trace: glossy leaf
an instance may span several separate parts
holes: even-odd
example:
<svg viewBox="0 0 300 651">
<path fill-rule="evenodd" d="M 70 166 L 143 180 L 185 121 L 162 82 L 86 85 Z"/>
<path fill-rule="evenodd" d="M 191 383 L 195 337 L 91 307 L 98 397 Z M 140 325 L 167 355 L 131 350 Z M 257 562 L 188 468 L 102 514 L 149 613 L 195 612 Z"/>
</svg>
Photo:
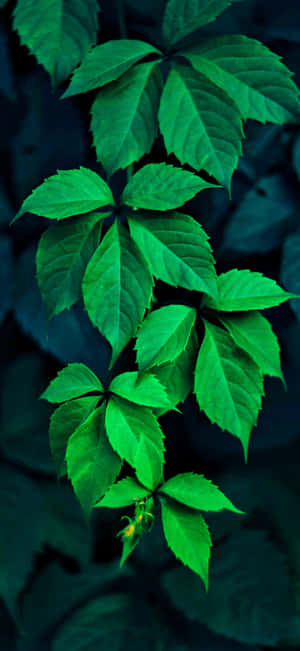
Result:
<svg viewBox="0 0 300 651">
<path fill-rule="evenodd" d="M 196 313 L 195 309 L 182 305 L 169 305 L 153 311 L 146 318 L 140 327 L 138 333 L 135 348 L 137 352 L 137 362 L 140 371 L 168 362 L 172 362 L 184 351 L 190 336 L 196 317 Z"/>
<path fill-rule="evenodd" d="M 200 514 L 193 510 L 178 504 L 162 502 L 162 520 L 165 537 L 168 545 L 176 557 L 185 565 L 198 574 L 202 579 L 207 590 L 208 588 L 208 569 L 210 554 L 210 548 L 212 544 L 210 534 L 206 522 Z"/>
<path fill-rule="evenodd" d="M 142 321 L 145 311 L 149 306 L 152 290 L 152 277 L 145 261 L 124 227 L 116 221 L 106 234 L 101 244 L 89 262 L 83 280 L 82 288 L 85 305 L 92 322 L 107 339 L 112 347 L 111 367 L 131 338 L 135 336 L 138 325 Z"/>
<path fill-rule="evenodd" d="M 214 264 L 214 260 L 207 236 L 200 224 L 190 217 L 181 213 L 174 212 L 165 216 L 161 216 L 142 214 L 129 221 L 130 231 L 134 240 L 147 259 L 150 269 L 155 277 L 175 287 L 180 286 L 193 291 L 202 291 L 217 299 L 216 274 Z"/>
<path fill-rule="evenodd" d="M 93 135 L 93 142 L 96 149 L 97 158 L 102 164 L 108 175 L 111 176 L 116 170 L 125 168 L 142 157 L 145 153 L 149 153 L 158 132 L 158 125 L 157 116 L 162 86 L 162 77 L 156 62 L 138 64 L 117 80 L 101 90 L 93 103 L 91 111 L 91 128 Z"/>
<path fill-rule="evenodd" d="M 130 180 L 124 190 L 122 198 L 124 203 L 134 208 L 142 208 L 152 210 L 168 210 L 176 208 L 182 205 L 187 201 L 191 199 L 199 192 L 204 189 L 214 186 L 192 173 L 163 162 L 164 163 L 151 163 L 142 167 Z"/>
<path fill-rule="evenodd" d="M 110 384 L 109 391 L 133 403 L 154 408 L 158 408 L 160 407 L 169 409 L 170 405 L 165 388 L 160 383 L 157 377 L 151 373 L 144 373 L 140 378 L 138 372 L 125 372 L 115 377 Z"/>
<path fill-rule="evenodd" d="M 48 388 L 44 392 L 41 397 L 49 402 L 56 403 L 64 402 L 83 395 L 90 392 L 98 392 L 99 394 L 103 393 L 104 389 L 101 382 L 93 372 L 86 366 L 80 363 L 72 363 L 67 366 L 57 373 L 57 377 L 52 380 Z"/>
<path fill-rule="evenodd" d="M 26 198 L 16 216 L 14 221 L 26 212 L 30 212 L 40 216 L 59 220 L 83 213 L 88 213 L 102 207 L 109 205 L 114 205 L 114 200 L 110 188 L 100 176 L 88 168 L 80 167 L 80 169 L 66 170 L 58 170 L 56 174 L 50 177 L 34 190 L 30 196 Z"/>
<path fill-rule="evenodd" d="M 149 491 L 132 477 L 126 477 L 110 487 L 102 499 L 94 505 L 96 507 L 121 508 L 132 505 L 138 500 L 143 500 L 149 495 Z"/>
<path fill-rule="evenodd" d="M 223 509 L 228 509 L 236 513 L 241 513 L 223 493 L 216 485 L 202 475 L 191 473 L 183 473 L 173 477 L 163 484 L 159 489 L 161 493 L 165 494 L 186 506 L 205 511 L 219 511 Z"/>
<path fill-rule="evenodd" d="M 112 40 L 97 46 L 89 51 L 79 67 L 74 73 L 70 85 L 62 97 L 65 98 L 80 93 L 84 93 L 114 81 L 120 77 L 136 63 L 144 57 L 150 54 L 159 54 L 158 50 L 148 43 L 132 39 L 123 39 L 119 40 Z"/>
<path fill-rule="evenodd" d="M 90 415 L 96 408 L 99 401 L 99 397 L 84 397 L 72 400 L 63 404 L 54 411 L 50 419 L 49 434 L 49 439 L 52 456 L 56 465 L 58 478 L 60 478 L 67 474 L 67 469 L 65 457 L 68 440 L 73 433 Z"/>
<path fill-rule="evenodd" d="M 135 469 L 138 480 L 151 491 L 160 483 L 162 476 L 164 459 L 163 454 L 164 450 L 163 439 L 163 434 L 156 418 L 149 408 L 132 404 L 119 398 L 114 398 L 109 400 L 106 411 L 105 424 L 109 440 L 112 446 L 122 459 L 124 459 Z"/>
<path fill-rule="evenodd" d="M 81 61 L 90 47 L 96 43 L 98 22 L 97 16 L 99 9 L 97 0 L 54 0 L 50 2 L 46 0 L 18 0 L 14 13 L 14 28 L 18 31 L 22 45 L 26 45 L 51 76 L 53 85 L 58 85 L 68 77 L 72 71 Z"/>
<path fill-rule="evenodd" d="M 237 347 L 230 335 L 224 330 L 205 321 L 205 335 L 199 353 L 196 365 L 194 390 L 199 407 L 203 410 L 211 421 L 240 439 L 246 460 L 250 433 L 256 423 L 261 404 L 261 398 L 263 394 L 263 387 L 261 371 L 257 365 L 245 351 Z"/>
<path fill-rule="evenodd" d="M 85 269 L 100 240 L 101 232 L 101 220 L 107 215 L 99 213 L 90 213 L 92 214 L 71 218 L 58 224 L 54 224 L 44 232 L 39 242 L 36 259 L 38 283 L 45 307 L 48 319 L 70 307 L 81 298 L 81 284 Z"/>
<path fill-rule="evenodd" d="M 256 40 L 237 34 L 232 34 L 206 40 L 200 45 L 185 54 L 195 69 L 208 78 L 230 96 L 238 107 L 243 119 L 251 118 L 263 123 L 270 122 L 281 124 L 288 122 L 300 122 L 300 113 L 299 90 L 291 78 L 292 74 L 281 61 L 279 56 L 270 51 L 266 46 Z"/>
<path fill-rule="evenodd" d="M 168 0 L 163 19 L 163 33 L 165 41 L 169 48 L 176 44 L 188 35 L 199 28 L 211 22 L 231 4 L 232 0 Z"/>
<path fill-rule="evenodd" d="M 88 517 L 94 505 L 113 483 L 116 479 L 121 469 L 121 462 L 120 458 L 112 448 L 106 434 L 104 422 L 105 414 L 105 406 L 103 405 L 94 411 L 74 432 L 68 442 L 66 454 L 67 468 L 68 476 L 72 483 L 74 490 L 86 515 Z"/>
<path fill-rule="evenodd" d="M 294 295 L 285 291 L 273 280 L 263 276 L 260 272 L 256 272 L 244 269 L 242 270 L 233 269 L 220 275 L 217 280 L 219 297 L 217 304 L 209 297 L 204 297 L 204 304 L 209 307 L 221 311 L 241 311 L 256 310 L 273 307 L 278 305 L 293 297 Z"/>
<path fill-rule="evenodd" d="M 203 169 L 209 174 L 215 177 L 218 182 L 230 190 L 231 178 L 241 154 L 241 143 L 243 136 L 243 131 L 241 119 L 238 109 L 229 96 L 225 92 L 202 75 L 191 68 L 177 65 L 170 72 L 162 95 L 159 112 L 160 127 L 168 154 L 174 153 L 182 164 L 187 163 L 198 171 Z"/>
</svg>

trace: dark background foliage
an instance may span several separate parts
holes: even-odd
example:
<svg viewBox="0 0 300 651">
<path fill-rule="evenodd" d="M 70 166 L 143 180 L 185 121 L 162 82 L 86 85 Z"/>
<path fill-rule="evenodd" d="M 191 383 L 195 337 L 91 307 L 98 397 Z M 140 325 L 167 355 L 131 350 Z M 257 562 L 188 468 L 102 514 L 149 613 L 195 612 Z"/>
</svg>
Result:
<svg viewBox="0 0 300 651">
<path fill-rule="evenodd" d="M 283 650 L 300 643 L 300 535 L 299 512 L 300 478 L 300 303 L 296 301 L 267 312 L 282 347 L 282 360 L 288 391 L 275 378 L 266 382 L 262 413 L 251 437 L 248 463 L 245 467 L 240 442 L 212 425 L 199 411 L 193 396 L 188 398 L 180 414 L 172 413 L 161 418 L 167 438 L 167 474 L 193 470 L 215 480 L 236 505 L 248 512 L 242 519 L 227 513 L 209 519 L 214 541 L 209 597 L 205 599 L 200 578 L 180 566 L 167 550 L 158 523 L 144 539 L 121 571 L 118 566 L 120 544 L 114 535 L 120 528 L 120 512 L 103 509 L 95 514 L 89 533 L 68 482 L 57 482 L 48 444 L 49 407 L 37 399 L 52 376 L 67 362 L 82 361 L 91 367 L 106 382 L 110 347 L 91 325 L 80 304 L 46 323 L 35 277 L 35 249 L 47 221 L 28 215 L 12 227 L 8 225 L 23 200 L 42 180 L 57 171 L 82 165 L 102 172 L 92 147 L 89 126 L 89 98 L 81 96 L 63 101 L 51 89 L 50 79 L 25 48 L 21 47 L 10 22 L 14 3 L 8 2 L 0 17 L 0 258 L 1 381 L 0 568 L 0 648 L 6 651 L 43 651 L 117 649 L 229 651 L 256 650 L 274 646 Z M 300 293 L 300 127 L 280 127 L 248 122 L 243 156 L 233 181 L 232 202 L 223 189 L 205 191 L 184 208 L 205 226 L 215 251 L 218 272 L 236 267 L 260 271 L 282 283 L 288 290 Z M 300 11 L 294 0 L 236 0 L 231 8 L 203 31 L 213 33 L 241 33 L 259 39 L 282 56 L 300 85 Z M 157 42 L 163 0 L 125 0 L 128 36 Z M 117 2 L 101 0 L 100 42 L 120 37 Z M 186 301 L 186 293 L 158 284 L 156 298 L 162 303 Z M 158 138 L 152 153 L 140 162 L 167 160 L 162 141 Z M 127 371 L 132 358 L 125 352 L 117 366 Z M 123 186 L 123 171 L 112 177 L 116 188 Z M 87 634 L 79 627 L 87 608 Z"/>
</svg>

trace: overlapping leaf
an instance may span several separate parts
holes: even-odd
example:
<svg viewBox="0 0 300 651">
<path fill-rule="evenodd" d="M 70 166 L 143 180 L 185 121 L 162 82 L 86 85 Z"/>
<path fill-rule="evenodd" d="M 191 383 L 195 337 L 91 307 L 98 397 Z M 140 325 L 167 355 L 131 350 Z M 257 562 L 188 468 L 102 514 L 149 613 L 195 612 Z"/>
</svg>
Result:
<svg viewBox="0 0 300 651">
<path fill-rule="evenodd" d="M 60 371 L 55 379 L 52 380 L 49 386 L 40 397 L 50 402 L 55 403 L 64 402 L 83 395 L 90 392 L 96 392 L 100 394 L 104 391 L 102 384 L 95 374 L 85 365 L 80 363 L 71 363 Z"/>
<path fill-rule="evenodd" d="M 168 0 L 164 15 L 162 28 L 165 41 L 169 48 L 173 46 L 195 30 L 211 22 L 231 4 L 232 0 Z"/>
<path fill-rule="evenodd" d="M 124 227 L 116 221 L 106 234 L 101 244 L 89 262 L 83 279 L 82 288 L 85 305 L 92 322 L 108 340 L 112 348 L 112 354 L 111 367 L 118 356 L 129 341 L 136 333 L 138 327 L 150 302 L 152 289 L 152 277 L 144 259 Z"/>
<path fill-rule="evenodd" d="M 285 291 L 273 280 L 264 276 L 260 273 L 244 269 L 242 270 L 233 269 L 220 275 L 217 280 L 218 288 L 218 300 L 216 303 L 209 297 L 205 295 L 204 302 L 208 307 L 222 311 L 239 311 L 258 310 L 272 307 L 280 304 L 293 297 L 294 295 Z"/>
<path fill-rule="evenodd" d="M 237 513 L 241 513 L 223 493 L 219 488 L 204 476 L 191 473 L 183 473 L 173 477 L 163 484 L 160 488 L 160 492 L 167 495 L 177 501 L 186 506 L 205 511 L 219 511 L 225 508 Z"/>
<path fill-rule="evenodd" d="M 102 164 L 109 177 L 118 169 L 127 167 L 135 161 L 140 159 L 145 153 L 149 153 L 158 132 L 158 125 L 157 116 L 162 86 L 162 76 L 155 62 L 148 62 L 134 67 L 117 80 L 101 90 L 94 101 L 91 111 L 91 128 L 93 135 L 93 142 L 96 149 L 97 158 Z"/>
<path fill-rule="evenodd" d="M 99 9 L 97 0 L 54 0 L 50 2 L 46 0 L 18 0 L 14 14 L 14 28 L 18 31 L 22 45 L 26 45 L 49 73 L 55 86 L 67 78 L 72 71 L 81 61 L 90 47 L 96 43 L 97 30 L 98 24 L 97 16 Z"/>
<path fill-rule="evenodd" d="M 165 387 L 161 384 L 156 376 L 151 373 L 145 373 L 140 377 L 138 372 L 125 372 L 115 377 L 110 384 L 109 391 L 133 403 L 154 408 L 164 408 L 168 409 L 170 405 Z"/>
<path fill-rule="evenodd" d="M 97 507 L 122 508 L 134 504 L 136 500 L 142 500 L 149 495 L 149 491 L 132 477 L 126 477 L 110 487 L 102 499 L 94 505 Z"/>
</svg>

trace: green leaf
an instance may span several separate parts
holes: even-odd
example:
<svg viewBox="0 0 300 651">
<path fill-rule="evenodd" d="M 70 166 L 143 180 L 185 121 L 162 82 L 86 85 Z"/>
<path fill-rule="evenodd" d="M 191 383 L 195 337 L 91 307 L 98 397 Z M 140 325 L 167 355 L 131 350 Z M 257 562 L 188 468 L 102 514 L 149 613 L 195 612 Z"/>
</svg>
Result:
<svg viewBox="0 0 300 651">
<path fill-rule="evenodd" d="M 52 380 L 49 386 L 40 397 L 52 403 L 58 403 L 73 399 L 83 395 L 83 394 L 96 391 L 103 394 L 104 390 L 102 383 L 92 371 L 85 365 L 81 363 L 71 363 L 60 371 L 58 372 L 57 377 Z"/>
<path fill-rule="evenodd" d="M 108 175 L 111 176 L 116 170 L 125 168 L 142 157 L 145 153 L 149 153 L 158 132 L 158 125 L 157 116 L 162 86 L 162 77 L 156 61 L 138 65 L 126 73 L 118 80 L 110 84 L 99 92 L 92 106 L 91 113 L 92 117 L 91 128 L 93 135 L 93 142 L 96 149 L 97 158 L 102 164 Z"/>
<path fill-rule="evenodd" d="M 219 317 L 220 321 L 226 328 L 235 342 L 237 346 L 243 349 L 252 357 L 263 373 L 271 376 L 280 378 L 284 381 L 281 368 L 280 355 L 280 347 L 276 336 L 273 331 L 269 321 L 258 312 L 254 311 L 246 314 L 235 314 L 229 317 Z"/>
<path fill-rule="evenodd" d="M 183 403 L 193 388 L 193 381 L 194 371 L 198 350 L 198 340 L 195 328 L 193 326 L 190 337 L 183 352 L 172 362 L 168 362 L 159 366 L 154 366 L 151 370 L 158 378 L 161 384 L 165 386 L 170 404 L 174 410 L 179 402 Z M 165 413 L 166 409 L 159 409 L 159 416 Z"/>
<path fill-rule="evenodd" d="M 21 207 L 13 221 L 16 221 L 24 213 L 28 212 L 51 219 L 61 220 L 75 215 L 87 213 L 108 205 L 114 205 L 114 200 L 110 188 L 100 176 L 88 168 L 80 167 L 80 169 L 66 170 L 58 170 L 56 174 L 50 177 L 34 190 L 30 196 L 25 199 Z"/>
<path fill-rule="evenodd" d="M 196 317 L 196 313 L 195 309 L 184 305 L 168 305 L 154 311 L 149 314 L 139 328 L 135 348 L 137 352 L 137 362 L 140 371 L 168 362 L 173 361 L 184 351 L 190 336 Z"/>
<path fill-rule="evenodd" d="M 163 434 L 156 418 L 149 408 L 140 406 L 134 405 L 120 398 L 111 398 L 108 403 L 106 412 L 105 423 L 108 437 L 112 446 L 122 459 L 125 459 L 135 470 L 139 481 L 151 491 L 158 485 L 162 478 L 164 458 Z"/>
<path fill-rule="evenodd" d="M 202 475 L 198 475 L 193 473 L 183 473 L 171 478 L 161 486 L 159 490 L 163 493 L 189 507 L 206 511 L 219 511 L 223 509 L 228 509 L 236 513 L 244 513 L 233 505 L 231 501 L 224 495 L 220 489 L 209 480 Z"/>
<path fill-rule="evenodd" d="M 50 449 L 57 469 L 57 474 L 59 478 L 63 477 L 67 472 L 65 457 L 68 440 L 73 433 L 88 417 L 96 408 L 99 401 L 99 396 L 97 397 L 85 397 L 72 400 L 63 404 L 54 411 L 50 419 L 49 434 Z"/>
<path fill-rule="evenodd" d="M 69 308 L 81 298 L 81 284 L 85 269 L 100 240 L 101 232 L 101 221 L 96 228 L 97 222 L 105 217 L 105 213 L 91 213 L 93 214 L 71 218 L 65 222 L 51 225 L 49 229 L 44 232 L 39 242 L 36 260 L 38 283 L 45 307 L 47 318 L 50 319 L 64 310 Z"/>
<path fill-rule="evenodd" d="M 177 65 L 170 72 L 162 94 L 159 112 L 160 127 L 168 154 L 174 153 L 182 164 L 187 163 L 197 170 L 203 169 L 209 174 L 213 176 L 230 191 L 231 179 L 242 151 L 241 144 L 243 133 L 241 117 L 236 106 L 228 95 L 204 76 L 190 68 Z"/>
<path fill-rule="evenodd" d="M 208 570 L 210 554 L 210 548 L 212 545 L 210 534 L 206 522 L 200 514 L 186 507 L 175 503 L 169 504 L 162 502 L 162 520 L 165 537 L 169 547 L 176 557 L 185 565 L 195 572 L 200 575 L 207 590 L 208 588 Z"/>
<path fill-rule="evenodd" d="M 66 456 L 68 476 L 72 483 L 74 491 L 80 502 L 84 512 L 88 517 L 94 505 L 113 483 L 116 479 L 121 469 L 121 460 L 111 446 L 106 434 L 104 422 L 105 416 L 105 405 L 102 405 L 91 414 L 75 431 L 70 438 L 67 447 Z"/>
<path fill-rule="evenodd" d="M 256 423 L 261 404 L 261 398 L 263 394 L 263 384 L 260 369 L 246 352 L 237 347 L 230 335 L 224 330 L 205 321 L 205 335 L 199 353 L 196 365 L 194 390 L 199 406 L 206 414 L 211 421 L 240 439 L 246 460 L 250 434 L 253 427 Z"/>
<path fill-rule="evenodd" d="M 299 122 L 300 116 L 299 90 L 291 78 L 292 74 L 281 61 L 281 57 L 273 53 L 261 43 L 253 39 L 237 34 L 231 34 L 205 40 L 202 44 L 184 53 L 194 68 L 227 93 L 237 105 L 243 119 L 251 118 L 263 123 L 268 121 L 278 124 L 282 124 L 286 122 Z"/>
<path fill-rule="evenodd" d="M 169 210 L 179 207 L 192 198 L 199 192 L 204 189 L 215 186 L 198 177 L 193 173 L 163 162 L 157 164 L 153 163 L 143 166 L 130 180 L 124 190 L 122 198 L 124 203 L 134 208 L 142 208 L 150 210 Z"/>
<path fill-rule="evenodd" d="M 193 291 L 202 291 L 217 299 L 216 274 L 212 252 L 208 241 L 208 237 L 202 227 L 192 218 L 181 213 L 174 212 L 165 216 L 161 216 L 142 214 L 133 219 L 129 219 L 129 225 L 131 234 L 136 243 L 147 259 L 150 268 L 154 276 L 167 283 L 176 287 L 180 286 Z"/>
<path fill-rule="evenodd" d="M 125 372 L 115 377 L 112 381 L 109 387 L 109 391 L 133 403 L 140 405 L 156 408 L 160 407 L 169 409 L 170 405 L 165 388 L 160 383 L 156 376 L 150 373 L 146 373 L 141 376 L 140 377 L 138 372 Z"/>
<path fill-rule="evenodd" d="M 132 477 L 126 477 L 110 487 L 102 499 L 93 506 L 97 507 L 122 508 L 134 504 L 136 500 L 143 500 L 149 495 L 149 491 Z"/>
<path fill-rule="evenodd" d="M 85 305 L 92 322 L 108 340 L 112 348 L 111 368 L 125 346 L 136 333 L 137 328 L 150 304 L 153 280 L 145 260 L 130 237 L 127 230 L 116 220 L 106 234 L 102 242 L 89 262 L 83 279 L 82 288 Z"/>
<path fill-rule="evenodd" d="M 98 23 L 97 15 L 99 8 L 97 0 L 55 0 L 51 2 L 47 0 L 18 0 L 14 13 L 14 28 L 18 31 L 22 45 L 26 45 L 51 76 L 53 85 L 57 85 L 66 79 L 86 54 L 91 45 L 96 44 Z"/>
<path fill-rule="evenodd" d="M 150 54 L 161 54 L 158 50 L 149 44 L 138 40 L 130 39 L 123 39 L 121 40 L 112 40 L 97 46 L 88 52 L 79 68 L 74 73 L 70 85 L 62 97 L 64 98 L 81 93 L 84 93 L 114 81 L 120 77 L 136 63 L 144 57 Z"/>
<path fill-rule="evenodd" d="M 220 275 L 217 280 L 219 297 L 217 303 L 207 296 L 204 297 L 203 304 L 209 308 L 221 311 L 243 311 L 264 309 L 279 305 L 284 302 L 295 296 L 295 295 L 284 291 L 274 280 L 263 276 L 260 272 L 255 272 L 245 269 L 241 270 L 233 269 Z"/>
<path fill-rule="evenodd" d="M 232 0 L 169 0 L 166 6 L 162 26 L 164 39 L 169 49 L 195 30 L 215 20 L 216 17 L 231 5 Z"/>
</svg>

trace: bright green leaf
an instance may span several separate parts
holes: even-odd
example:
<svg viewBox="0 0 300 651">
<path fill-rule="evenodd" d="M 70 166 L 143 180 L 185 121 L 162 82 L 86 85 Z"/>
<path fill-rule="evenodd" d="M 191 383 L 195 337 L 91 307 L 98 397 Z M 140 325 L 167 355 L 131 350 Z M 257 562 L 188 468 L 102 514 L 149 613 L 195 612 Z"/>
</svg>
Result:
<svg viewBox="0 0 300 651">
<path fill-rule="evenodd" d="M 108 205 L 114 205 L 114 200 L 110 188 L 102 178 L 96 173 L 88 168 L 80 167 L 80 169 L 66 170 L 58 170 L 56 174 L 48 178 L 39 186 L 24 201 L 21 207 L 13 221 L 16 221 L 24 213 L 28 212 L 51 219 L 61 220 L 75 215 L 87 213 Z"/>
<path fill-rule="evenodd" d="M 258 312 L 254 311 L 246 314 L 235 314 L 229 317 L 219 317 L 221 322 L 226 328 L 235 342 L 237 346 L 245 350 L 254 360 L 260 368 L 263 374 L 265 374 L 283 379 L 280 358 L 280 347 L 276 336 L 273 331 L 269 321 Z"/>
<path fill-rule="evenodd" d="M 193 173 L 163 162 L 157 164 L 151 163 L 142 167 L 130 180 L 124 190 L 122 198 L 123 202 L 129 206 L 153 210 L 168 210 L 176 208 L 182 205 L 187 201 L 191 199 L 199 192 L 204 189 L 215 186 L 198 177 Z"/>
<path fill-rule="evenodd" d="M 164 533 L 169 547 L 176 557 L 185 565 L 195 572 L 200 575 L 207 590 L 208 588 L 208 570 L 210 554 L 210 548 L 212 545 L 210 534 L 206 522 L 200 514 L 188 508 L 178 504 L 170 504 L 162 502 L 162 520 Z"/>
<path fill-rule="evenodd" d="M 91 128 L 93 135 L 93 142 L 96 149 L 97 158 L 102 164 L 109 177 L 118 169 L 127 167 L 135 161 L 139 160 L 145 153 L 149 153 L 158 132 L 158 125 L 157 116 L 162 86 L 162 77 L 156 62 L 143 63 L 131 69 L 119 79 L 101 90 L 98 94 L 92 106 L 91 113 L 92 117 Z"/>
<path fill-rule="evenodd" d="M 162 479 L 164 456 L 163 434 L 156 418 L 149 408 L 132 404 L 120 398 L 114 398 L 109 400 L 106 411 L 105 424 L 109 440 L 112 446 L 122 459 L 125 459 L 135 470 L 139 481 L 150 490 L 154 489 Z"/>
<path fill-rule="evenodd" d="M 66 79 L 86 54 L 91 45 L 96 44 L 98 21 L 97 16 L 99 9 L 97 0 L 42 0 L 18 0 L 14 13 L 14 28 L 18 31 L 22 45 L 26 45 L 51 76 L 53 85 L 57 85 Z"/>
<path fill-rule="evenodd" d="M 94 505 L 115 481 L 121 469 L 121 460 L 111 446 L 106 434 L 104 421 L 105 419 L 105 406 L 103 405 L 97 409 L 77 428 L 68 441 L 66 456 L 68 476 L 72 483 L 74 490 L 86 515 L 89 516 L 90 512 Z"/>
<path fill-rule="evenodd" d="M 102 223 L 96 224 L 105 217 L 105 213 L 91 213 L 93 214 L 71 218 L 60 223 L 51 225 L 49 229 L 44 232 L 39 242 L 36 259 L 38 285 L 43 299 L 48 319 L 69 308 L 81 298 L 81 284 L 85 269 L 100 240 Z"/>
<path fill-rule="evenodd" d="M 149 306 L 151 298 L 153 280 L 145 260 L 130 237 L 127 230 L 116 220 L 106 234 L 101 244 L 89 262 L 83 280 L 82 288 L 85 305 L 92 322 L 108 340 L 112 348 L 111 367 L 131 338 L 135 336 L 137 328 L 143 318 L 145 311 Z"/>
<path fill-rule="evenodd" d="M 72 400 L 63 404 L 56 409 L 51 416 L 49 430 L 49 439 L 51 452 L 57 469 L 57 474 L 59 478 L 63 477 L 67 472 L 65 457 L 68 440 L 73 433 L 88 417 L 96 408 L 100 397 L 85 397 Z"/>
<path fill-rule="evenodd" d="M 97 507 L 122 508 L 134 504 L 136 500 L 143 500 L 149 495 L 149 491 L 132 477 L 126 477 L 110 487 L 102 499 L 93 506 Z"/>
<path fill-rule="evenodd" d="M 90 392 L 94 392 L 103 393 L 104 389 L 101 382 L 93 372 L 85 365 L 81 363 L 71 363 L 60 371 L 58 372 L 57 377 L 52 380 L 49 386 L 40 397 L 52 403 L 59 403 L 76 398 Z"/>
<path fill-rule="evenodd" d="M 154 276 L 167 283 L 176 287 L 180 286 L 190 290 L 205 292 L 217 299 L 216 273 L 214 265 L 214 260 L 207 236 L 202 227 L 192 218 L 181 213 L 174 212 L 165 216 L 160 216 L 143 214 L 129 220 L 130 231 L 134 240 L 147 259 L 150 268 Z"/>
<path fill-rule="evenodd" d="M 196 317 L 196 313 L 195 309 L 184 305 L 167 305 L 150 313 L 139 328 L 135 348 L 137 352 L 137 362 L 140 371 L 168 362 L 174 361 L 185 349 L 191 333 Z"/>
<path fill-rule="evenodd" d="M 217 304 L 208 295 L 204 299 L 203 304 L 212 309 L 223 311 L 240 311 L 257 310 L 276 306 L 291 298 L 295 295 L 284 291 L 274 280 L 263 276 L 260 272 L 254 272 L 246 269 L 240 270 L 234 269 L 220 275 L 217 280 L 219 297 Z"/>
<path fill-rule="evenodd" d="M 140 377 L 138 372 L 125 372 L 115 377 L 112 381 L 109 387 L 109 391 L 131 402 L 136 404 L 156 408 L 160 408 L 158 407 L 169 409 L 170 405 L 165 388 L 160 383 L 157 377 L 150 373 L 145 373 Z"/>
<path fill-rule="evenodd" d="M 246 352 L 237 347 L 230 335 L 224 330 L 205 321 L 205 335 L 199 353 L 195 370 L 195 380 L 194 389 L 199 406 L 206 414 L 211 421 L 240 439 L 246 460 L 250 434 L 253 427 L 256 423 L 261 404 L 261 398 L 263 394 L 263 385 L 261 371 L 257 365 Z"/>
<path fill-rule="evenodd" d="M 237 166 L 239 157 L 242 151 L 241 144 L 243 133 L 241 117 L 236 106 L 230 97 L 221 89 L 205 77 L 191 68 L 177 65 L 170 72 L 162 94 L 159 112 L 160 127 L 168 154 L 174 153 L 182 164 L 187 163 L 197 170 L 203 169 L 209 174 L 215 177 L 219 183 L 230 190 L 231 180 L 232 175 Z"/>
<path fill-rule="evenodd" d="M 166 44 L 170 49 L 176 44 L 188 35 L 199 28 L 211 22 L 231 4 L 232 0 L 168 0 L 163 19 L 163 34 Z"/>
<path fill-rule="evenodd" d="M 202 475 L 198 475 L 190 472 L 177 475 L 173 477 L 163 484 L 159 490 L 163 493 L 183 504 L 189 507 L 206 511 L 219 511 L 223 509 L 228 509 L 236 513 L 244 513 L 233 505 L 231 501 L 226 497 L 218 487 Z"/>
<path fill-rule="evenodd" d="M 79 68 L 74 73 L 70 85 L 62 97 L 64 98 L 81 93 L 84 93 L 114 81 L 120 77 L 136 63 L 144 57 L 150 54 L 161 54 L 158 50 L 149 44 L 138 40 L 130 39 L 124 39 L 120 40 L 112 40 L 102 44 L 98 45 L 87 54 Z"/>
<path fill-rule="evenodd" d="M 227 93 L 237 105 L 243 119 L 251 118 L 263 123 L 268 121 L 279 124 L 287 122 L 299 122 L 300 116 L 299 90 L 291 78 L 292 74 L 282 62 L 280 57 L 272 52 L 260 42 L 238 34 L 231 34 L 205 40 L 195 48 L 183 52 L 194 68 Z"/>
</svg>

